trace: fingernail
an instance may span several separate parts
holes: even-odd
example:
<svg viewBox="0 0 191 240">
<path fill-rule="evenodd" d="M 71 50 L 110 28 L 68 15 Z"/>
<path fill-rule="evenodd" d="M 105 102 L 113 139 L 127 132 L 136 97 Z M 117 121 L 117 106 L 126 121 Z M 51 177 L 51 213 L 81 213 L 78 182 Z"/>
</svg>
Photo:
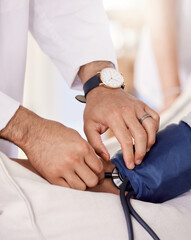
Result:
<svg viewBox="0 0 191 240">
<path fill-rule="evenodd" d="M 141 164 L 141 160 L 136 160 L 136 164 L 138 165 Z"/>
<path fill-rule="evenodd" d="M 149 152 L 150 150 L 150 148 L 146 148 L 148 149 L 145 151 Z"/>
<path fill-rule="evenodd" d="M 129 166 L 129 169 L 133 169 L 135 167 L 134 163 L 131 163 L 127 166 Z"/>
</svg>

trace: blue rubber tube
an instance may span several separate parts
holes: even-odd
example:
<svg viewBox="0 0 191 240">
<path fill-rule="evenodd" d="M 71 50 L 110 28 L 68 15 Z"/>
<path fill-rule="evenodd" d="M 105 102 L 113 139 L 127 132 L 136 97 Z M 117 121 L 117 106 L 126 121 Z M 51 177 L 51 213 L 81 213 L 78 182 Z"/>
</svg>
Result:
<svg viewBox="0 0 191 240">
<path fill-rule="evenodd" d="M 172 124 L 167 127 L 163 130 L 157 133 L 156 142 L 149 152 L 146 155 L 143 160 L 142 164 L 137 166 L 132 170 L 127 169 L 124 162 L 122 152 L 121 150 L 118 152 L 116 154 L 111 160 L 116 166 L 119 170 L 123 178 L 127 177 L 135 193 L 135 198 L 144 201 L 156 203 L 161 203 L 165 201 L 169 200 L 177 196 L 186 192 L 191 189 L 191 129 L 186 123 L 181 121 L 178 125 Z"/>
</svg>

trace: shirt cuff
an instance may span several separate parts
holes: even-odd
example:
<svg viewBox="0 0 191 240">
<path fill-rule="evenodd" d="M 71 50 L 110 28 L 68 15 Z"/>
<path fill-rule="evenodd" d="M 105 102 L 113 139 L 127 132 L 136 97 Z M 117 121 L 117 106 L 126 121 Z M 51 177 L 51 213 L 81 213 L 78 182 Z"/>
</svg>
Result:
<svg viewBox="0 0 191 240">
<path fill-rule="evenodd" d="M 6 127 L 6 126 L 15 113 L 18 109 L 20 105 L 21 104 L 8 96 L 1 92 L 0 93 L 0 101 L 2 104 L 0 106 L 0 130 L 1 130 Z"/>
</svg>

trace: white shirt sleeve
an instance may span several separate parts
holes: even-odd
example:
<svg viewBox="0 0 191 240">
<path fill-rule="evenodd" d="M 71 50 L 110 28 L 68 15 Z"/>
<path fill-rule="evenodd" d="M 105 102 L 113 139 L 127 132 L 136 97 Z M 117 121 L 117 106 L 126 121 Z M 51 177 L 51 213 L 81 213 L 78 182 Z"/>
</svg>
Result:
<svg viewBox="0 0 191 240">
<path fill-rule="evenodd" d="M 9 121 L 13 116 L 19 107 L 20 105 L 20 103 L 16 101 L 12 98 L 6 95 L 0 91 L 0 104 L 1 102 L 0 110 L 2 114 L 1 113 L 0 124 L 0 130 L 1 130 L 6 126 Z"/>
<path fill-rule="evenodd" d="M 64 79 L 71 88 L 78 88 L 81 84 L 78 76 L 77 76 L 80 66 L 93 61 L 110 61 L 117 65 L 114 50 L 109 32 L 108 22 L 101 0 L 49 0 L 48 2 L 43 0 L 32 0 L 30 7 L 30 30 L 44 52 L 50 56 L 61 73 Z"/>
</svg>

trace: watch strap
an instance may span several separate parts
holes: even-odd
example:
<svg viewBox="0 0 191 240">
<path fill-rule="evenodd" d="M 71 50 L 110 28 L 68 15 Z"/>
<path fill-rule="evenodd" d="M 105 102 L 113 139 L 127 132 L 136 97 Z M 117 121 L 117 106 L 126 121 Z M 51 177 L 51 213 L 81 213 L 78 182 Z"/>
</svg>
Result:
<svg viewBox="0 0 191 240">
<path fill-rule="evenodd" d="M 93 89 L 99 86 L 101 82 L 101 81 L 98 74 L 95 75 L 87 81 L 86 82 L 83 87 L 84 92 L 84 96 L 82 95 L 77 95 L 75 98 L 82 103 L 86 103 L 86 97 L 89 92 Z M 123 89 L 124 89 L 124 84 L 120 87 Z"/>
<path fill-rule="evenodd" d="M 95 88 L 99 86 L 100 82 L 100 77 L 99 79 L 98 74 L 95 75 L 87 81 L 86 82 L 83 87 L 85 99 L 86 97 L 89 92 L 90 91 Z"/>
<path fill-rule="evenodd" d="M 84 96 L 82 95 L 77 95 L 75 98 L 82 103 L 86 103 L 86 97 L 89 92 L 90 91 L 95 88 L 99 86 L 100 82 L 100 79 L 97 73 L 96 75 L 95 75 L 87 81 L 86 82 L 83 87 L 84 92 Z"/>
</svg>

